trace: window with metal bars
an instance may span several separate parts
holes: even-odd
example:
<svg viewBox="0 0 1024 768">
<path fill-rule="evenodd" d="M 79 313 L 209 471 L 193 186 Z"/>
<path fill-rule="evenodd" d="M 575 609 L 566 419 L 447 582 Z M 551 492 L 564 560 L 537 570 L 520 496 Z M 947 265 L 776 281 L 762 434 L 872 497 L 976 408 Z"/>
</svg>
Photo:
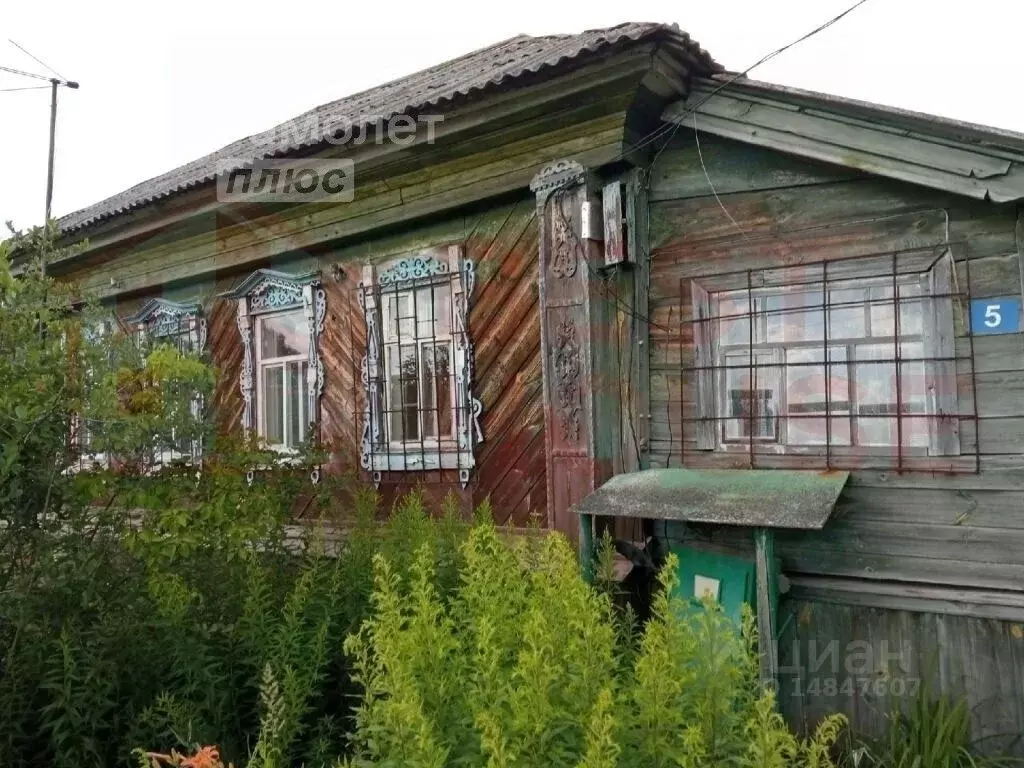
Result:
<svg viewBox="0 0 1024 768">
<path fill-rule="evenodd" d="M 954 323 L 954 268 L 948 251 L 937 258 L 923 254 L 826 262 L 803 266 L 729 273 L 693 281 L 690 290 L 693 303 L 694 366 L 692 371 L 697 449 L 707 450 L 818 454 L 830 457 L 878 452 L 903 456 L 956 456 L 960 455 Z"/>
<path fill-rule="evenodd" d="M 169 345 L 184 355 L 203 355 L 206 346 L 207 324 L 198 303 L 182 303 L 160 298 L 149 300 L 136 314 L 125 321 L 128 327 L 136 333 L 141 349 L 146 352 L 159 345 Z M 175 429 L 168 436 L 154 438 L 152 464 L 157 467 L 177 463 L 199 464 L 203 454 L 203 440 L 200 434 L 183 436 Z M 202 393 L 192 392 L 178 393 L 189 398 L 189 409 L 196 426 L 200 424 L 204 409 L 204 399 Z"/>
<path fill-rule="evenodd" d="M 467 318 L 474 281 L 473 263 L 463 257 L 459 245 L 430 250 L 398 260 L 379 269 L 367 264 L 359 288 L 367 329 L 367 351 L 362 363 L 366 402 L 360 464 L 380 484 L 384 473 L 429 470 L 457 470 L 464 486 L 475 463 L 473 447 L 483 439 L 479 424 L 480 402 L 472 396 L 474 349 L 469 338 Z"/>
<path fill-rule="evenodd" d="M 70 419 L 69 445 L 74 462 L 69 470 L 73 472 L 88 469 L 108 469 L 111 465 L 111 456 L 104 446 L 103 433 L 110 426 L 97 419 L 89 418 L 84 412 L 79 412 Z M 92 344 L 100 344 L 112 339 L 115 324 L 113 317 L 90 324 L 83 324 L 81 330 L 82 336 Z M 86 397 L 96 387 L 100 385 L 100 372 L 86 360 L 82 380 Z M 64 342 L 69 343 L 66 336 Z"/>
</svg>

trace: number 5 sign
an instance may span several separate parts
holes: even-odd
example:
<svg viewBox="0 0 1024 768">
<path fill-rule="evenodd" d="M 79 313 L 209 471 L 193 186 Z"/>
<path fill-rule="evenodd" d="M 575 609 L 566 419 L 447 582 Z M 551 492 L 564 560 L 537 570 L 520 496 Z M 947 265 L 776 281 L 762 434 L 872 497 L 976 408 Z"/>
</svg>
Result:
<svg viewBox="0 0 1024 768">
<path fill-rule="evenodd" d="M 976 299 L 971 301 L 971 330 L 974 335 L 1015 333 L 1020 331 L 1021 298 L 992 298 L 990 299 Z"/>
</svg>

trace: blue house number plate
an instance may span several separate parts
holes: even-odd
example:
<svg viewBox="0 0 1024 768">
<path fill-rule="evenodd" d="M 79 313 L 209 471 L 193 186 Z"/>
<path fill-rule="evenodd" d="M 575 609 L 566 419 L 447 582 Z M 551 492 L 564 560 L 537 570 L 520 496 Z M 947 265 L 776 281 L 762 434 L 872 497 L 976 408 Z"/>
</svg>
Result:
<svg viewBox="0 0 1024 768">
<path fill-rule="evenodd" d="M 1021 298 L 1006 298 L 976 299 L 971 301 L 971 330 L 974 335 L 1015 333 L 1020 331 Z"/>
</svg>

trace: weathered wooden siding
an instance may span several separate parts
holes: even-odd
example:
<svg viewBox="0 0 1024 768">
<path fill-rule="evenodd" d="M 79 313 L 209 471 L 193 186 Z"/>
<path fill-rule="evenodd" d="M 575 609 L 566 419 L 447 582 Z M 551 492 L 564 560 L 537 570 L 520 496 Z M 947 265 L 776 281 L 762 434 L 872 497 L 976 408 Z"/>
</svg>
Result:
<svg viewBox="0 0 1024 768">
<path fill-rule="evenodd" d="M 294 255 L 274 261 L 273 268 L 287 271 L 319 268 L 326 293 L 327 316 L 319 347 L 326 371 L 318 436 L 332 452 L 330 472 L 358 472 L 364 401 L 360 365 L 365 351 L 366 327 L 357 291 L 364 263 L 381 263 L 431 246 L 460 242 L 476 266 L 476 284 L 469 312 L 469 329 L 476 356 L 474 392 L 484 405 L 481 420 L 484 442 L 476 448 L 476 465 L 467 489 L 461 489 L 456 472 L 386 473 L 380 490 L 385 508 L 413 487 L 421 489 L 430 504 L 438 507 L 451 492 L 465 511 L 489 498 L 498 523 L 521 527 L 546 522 L 547 503 L 540 356 L 538 292 L 538 231 L 534 199 L 527 197 L 470 213 L 401 230 L 389 235 L 325 250 L 316 254 Z M 217 297 L 247 276 L 247 270 L 237 268 L 220 274 L 216 282 L 179 283 L 175 288 L 176 298 L 201 298 L 208 321 L 208 353 L 218 375 L 211 405 L 220 429 L 239 429 L 243 406 L 238 382 L 243 359 L 234 303 Z M 148 295 L 118 302 L 117 311 L 122 318 L 137 310 Z"/>
<path fill-rule="evenodd" d="M 776 553 L 795 586 L 781 617 L 782 708 L 795 723 L 813 725 L 822 714 L 839 709 L 850 714 L 856 727 L 878 732 L 900 689 L 929 676 L 937 690 L 965 697 L 974 710 L 976 737 L 1024 731 L 1024 627 L 1024 576 L 1024 335 L 973 337 L 973 365 L 958 363 L 959 412 L 979 416 L 961 421 L 961 458 L 949 458 L 946 470 L 898 472 L 893 457 L 876 457 L 855 467 L 832 520 L 822 532 L 779 534 Z M 658 159 L 650 187 L 651 257 L 650 317 L 651 466 L 749 467 L 750 456 L 696 450 L 692 385 L 681 369 L 693 364 L 688 280 L 730 270 L 892 252 L 951 243 L 961 290 L 967 291 L 967 261 L 972 298 L 1021 294 L 1021 269 L 1016 208 L 979 202 L 806 161 L 743 144 L 701 136 L 702 165 L 692 131 L 683 131 Z M 749 531 L 722 529 L 696 532 L 723 546 L 749 548 Z M 865 647 L 891 667 L 852 674 L 843 665 Z M 835 647 L 840 670 L 816 669 L 807 661 Z M 800 466 L 800 458 L 757 455 L 758 466 Z M 960 317 L 956 354 L 970 356 L 971 340 Z M 878 679 L 882 697 L 864 687 Z M 887 648 L 899 658 L 879 656 Z"/>
<path fill-rule="evenodd" d="M 359 264 L 353 262 L 340 265 L 343 270 L 337 278 L 327 272 L 323 285 L 326 295 L 327 315 L 319 348 L 325 371 L 324 388 L 320 404 L 319 439 L 330 449 L 333 458 L 331 470 L 337 472 L 353 472 L 359 468 L 359 444 L 362 426 L 361 419 L 365 402 L 361 377 L 361 359 L 366 345 L 366 327 L 356 289 L 362 273 Z"/>
<path fill-rule="evenodd" d="M 474 503 L 490 498 L 499 521 L 517 525 L 546 521 L 547 506 L 541 376 L 540 322 L 538 298 L 538 231 L 534 201 L 529 198 L 482 221 L 467 240 L 467 254 L 478 263 L 478 284 L 474 304 L 470 312 L 470 334 L 475 343 L 477 391 L 483 405 L 482 427 L 486 441 L 477 451 L 478 468 L 473 491 Z"/>
<path fill-rule="evenodd" d="M 236 320 L 236 307 L 234 302 L 214 297 L 209 303 L 207 349 L 211 363 L 215 369 L 216 379 L 211 406 L 219 431 L 227 431 L 240 428 L 244 406 L 239 382 L 244 358 L 244 351 Z M 225 291 L 232 286 L 222 283 Z"/>
<path fill-rule="evenodd" d="M 365 325 L 355 291 L 363 263 L 380 263 L 423 247 L 462 242 L 466 256 L 476 264 L 476 284 L 469 311 L 469 329 L 476 356 L 474 392 L 484 405 L 481 420 L 484 442 L 476 448 L 476 465 L 467 490 L 460 489 L 455 473 L 386 473 L 381 490 L 386 506 L 412 486 L 417 486 L 436 504 L 453 492 L 464 509 L 490 499 L 498 523 L 521 526 L 546 519 L 546 478 L 544 462 L 544 420 L 541 406 L 539 318 L 537 296 L 538 233 L 534 201 L 526 199 L 321 255 L 321 269 L 327 276 L 331 264 L 341 264 L 347 277 L 328 291 L 328 313 L 334 327 L 325 333 L 322 347 L 329 384 L 325 384 L 323 435 L 341 456 L 357 458 L 363 413 L 360 366 L 365 347 Z"/>
<path fill-rule="evenodd" d="M 729 270 L 866 254 L 884 254 L 951 242 L 963 291 L 967 289 L 967 263 L 969 259 L 971 297 L 1020 294 L 1015 208 L 981 203 L 810 163 L 751 146 L 702 137 L 703 161 L 722 203 L 711 193 L 691 131 L 660 157 L 651 185 L 651 466 L 748 466 L 750 456 L 696 451 L 692 384 L 680 369 L 692 364 L 688 279 Z M 835 517 L 823 533 L 781 535 L 777 550 L 787 569 L 802 574 L 910 581 L 1024 591 L 1024 402 L 1020 383 L 1024 378 L 1024 338 L 1020 335 L 974 337 L 974 376 L 967 362 L 959 362 L 958 392 L 960 413 L 973 415 L 976 399 L 979 421 L 964 417 L 961 426 L 961 458 L 948 458 L 948 477 L 897 473 L 895 458 L 883 456 L 861 461 Z M 794 466 L 802 459 L 757 455 L 758 466 Z M 971 339 L 961 334 L 957 354 L 970 355 Z"/>
<path fill-rule="evenodd" d="M 779 703 L 790 722 L 804 729 L 812 729 L 822 717 L 838 710 L 848 713 L 854 730 L 880 734 L 887 726 L 887 717 L 895 708 L 906 707 L 914 693 L 924 686 L 965 700 L 972 713 L 972 737 L 990 752 L 1009 747 L 1019 753 L 1022 745 L 1016 740 L 1024 728 L 1024 625 L 985 618 L 791 599 L 784 602 L 781 611 Z"/>
</svg>

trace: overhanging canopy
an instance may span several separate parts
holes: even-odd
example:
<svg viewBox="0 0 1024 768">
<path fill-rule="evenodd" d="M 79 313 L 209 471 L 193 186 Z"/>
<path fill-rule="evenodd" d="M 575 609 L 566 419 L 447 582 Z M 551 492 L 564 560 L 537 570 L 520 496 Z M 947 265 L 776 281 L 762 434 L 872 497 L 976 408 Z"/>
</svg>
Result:
<svg viewBox="0 0 1024 768">
<path fill-rule="evenodd" d="M 687 100 L 669 105 L 661 119 L 723 137 L 907 182 L 993 202 L 1006 202 L 1024 199 L 1024 135 L 985 126 L 969 124 L 905 110 L 722 74 L 695 81 Z"/>
<path fill-rule="evenodd" d="M 704 470 L 670 468 L 649 470 L 617 475 L 575 506 L 575 511 L 582 515 L 630 517 L 756 527 L 799 529 L 821 529 L 829 517 L 850 473 L 842 471 L 787 470 Z"/>
</svg>

